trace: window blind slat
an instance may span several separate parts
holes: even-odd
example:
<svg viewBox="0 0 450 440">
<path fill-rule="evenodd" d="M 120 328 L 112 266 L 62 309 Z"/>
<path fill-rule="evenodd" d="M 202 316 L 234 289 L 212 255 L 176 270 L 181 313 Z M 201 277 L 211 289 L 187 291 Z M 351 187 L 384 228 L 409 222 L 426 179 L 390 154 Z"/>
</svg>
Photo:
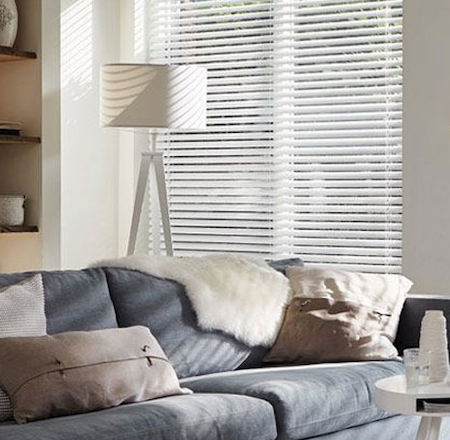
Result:
<svg viewBox="0 0 450 440">
<path fill-rule="evenodd" d="M 260 39 L 261 35 L 254 35 L 254 30 L 250 27 L 237 27 L 219 31 L 216 27 L 214 30 L 206 30 L 202 29 L 202 32 L 193 32 L 188 40 L 184 34 L 182 35 L 171 35 L 171 45 L 178 47 L 191 47 L 209 43 L 214 47 L 222 43 L 222 38 L 227 44 L 235 43 L 235 38 L 245 38 L 244 43 L 253 39 Z M 343 38 L 354 37 L 362 37 L 380 36 L 386 39 L 386 33 L 382 26 L 366 26 L 368 25 L 354 28 L 332 29 L 316 29 L 308 30 L 302 25 L 302 32 L 296 38 L 296 45 L 303 40 L 318 45 L 325 45 L 334 40 L 339 41 Z M 402 34 L 401 20 L 397 20 L 399 24 L 390 24 L 390 38 L 393 39 Z M 152 43 L 152 54 L 158 50 L 166 50 L 165 42 L 161 40 L 155 39 Z M 281 38 L 273 34 L 270 38 L 274 41 L 278 41 Z M 162 19 L 163 18 L 156 14 L 155 19 Z"/>
<path fill-rule="evenodd" d="M 383 27 L 388 26 L 400 26 L 402 23 L 402 19 L 400 16 L 396 17 L 390 17 L 380 18 L 373 16 L 365 18 L 359 17 L 359 20 L 347 21 L 348 20 L 335 21 L 331 27 L 328 23 L 318 22 L 310 22 L 304 21 L 301 25 L 301 31 L 304 32 L 318 31 L 322 32 L 326 29 L 359 29 L 367 27 L 375 27 L 380 33 L 384 31 Z M 219 20 L 205 23 L 193 24 L 188 24 L 196 21 L 188 19 L 183 27 L 183 33 L 179 34 L 178 39 L 189 38 L 195 37 L 199 32 L 203 33 L 208 31 L 212 33 L 225 30 L 230 31 L 229 34 L 233 34 L 232 30 L 236 28 L 236 20 L 231 21 Z M 245 17 L 241 15 L 239 25 L 245 28 L 254 30 L 255 34 L 263 32 L 267 29 L 267 32 L 272 32 L 272 27 L 270 26 L 271 18 L 268 14 L 266 20 L 262 22 L 258 20 L 249 20 L 245 22 Z M 173 18 L 170 22 L 174 23 Z M 176 37 L 173 39 L 176 41 Z"/>
<path fill-rule="evenodd" d="M 325 32 L 326 38 L 317 39 L 318 33 L 313 34 L 309 33 L 302 33 L 300 38 L 297 39 L 290 44 L 281 42 L 279 47 L 312 48 L 322 48 L 326 49 L 335 46 L 350 48 L 364 47 L 367 43 L 385 43 L 386 38 L 384 33 L 380 33 L 380 30 L 372 30 L 368 29 L 363 34 L 359 29 L 355 36 L 350 37 L 351 32 Z M 184 50 L 189 48 L 202 49 L 212 48 L 222 50 L 225 48 L 231 48 L 241 50 L 247 49 L 256 44 L 264 43 L 270 45 L 277 40 L 277 36 L 273 36 L 259 35 L 255 36 L 245 33 L 245 28 L 236 30 L 232 37 L 226 38 L 220 41 L 215 33 L 211 34 L 211 38 L 206 38 L 204 33 L 191 40 L 185 41 L 172 42 L 172 46 L 178 50 Z M 401 42 L 402 38 L 401 32 L 391 34 L 390 43 Z"/>
</svg>

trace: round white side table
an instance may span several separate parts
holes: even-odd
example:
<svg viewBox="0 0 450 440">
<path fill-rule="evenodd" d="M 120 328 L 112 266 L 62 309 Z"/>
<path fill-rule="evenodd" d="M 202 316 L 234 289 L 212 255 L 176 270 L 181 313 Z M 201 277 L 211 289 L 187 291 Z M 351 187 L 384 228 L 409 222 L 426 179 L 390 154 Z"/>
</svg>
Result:
<svg viewBox="0 0 450 440">
<path fill-rule="evenodd" d="M 425 412 L 423 408 L 423 400 L 446 398 L 450 398 L 450 386 L 446 383 L 435 383 L 407 389 L 405 376 L 394 376 L 377 381 L 375 385 L 375 401 L 378 407 L 388 412 L 399 414 L 421 416 L 421 420 L 416 440 L 438 440 L 440 431 L 442 417 L 450 416 L 450 412 L 440 413 L 435 413 Z"/>
</svg>

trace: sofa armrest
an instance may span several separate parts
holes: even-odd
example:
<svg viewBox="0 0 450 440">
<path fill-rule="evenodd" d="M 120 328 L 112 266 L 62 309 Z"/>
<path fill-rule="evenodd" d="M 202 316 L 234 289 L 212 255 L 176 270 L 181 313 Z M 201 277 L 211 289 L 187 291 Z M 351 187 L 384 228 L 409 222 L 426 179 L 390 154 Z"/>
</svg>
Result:
<svg viewBox="0 0 450 440">
<path fill-rule="evenodd" d="M 420 295 L 408 295 L 401 314 L 395 345 L 401 355 L 405 348 L 418 347 L 419 345 L 420 328 L 422 319 L 426 310 L 443 310 L 444 314 L 448 321 L 447 328 L 447 334 L 449 342 L 450 340 L 450 296 Z"/>
</svg>

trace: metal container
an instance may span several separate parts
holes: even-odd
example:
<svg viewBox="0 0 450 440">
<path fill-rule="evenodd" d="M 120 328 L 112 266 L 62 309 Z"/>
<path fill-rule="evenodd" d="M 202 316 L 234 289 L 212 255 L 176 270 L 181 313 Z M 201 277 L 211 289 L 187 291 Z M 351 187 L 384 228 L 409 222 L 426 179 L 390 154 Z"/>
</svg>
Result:
<svg viewBox="0 0 450 440">
<path fill-rule="evenodd" d="M 22 226 L 24 223 L 24 206 L 26 197 L 23 195 L 0 195 L 0 226 Z"/>
</svg>

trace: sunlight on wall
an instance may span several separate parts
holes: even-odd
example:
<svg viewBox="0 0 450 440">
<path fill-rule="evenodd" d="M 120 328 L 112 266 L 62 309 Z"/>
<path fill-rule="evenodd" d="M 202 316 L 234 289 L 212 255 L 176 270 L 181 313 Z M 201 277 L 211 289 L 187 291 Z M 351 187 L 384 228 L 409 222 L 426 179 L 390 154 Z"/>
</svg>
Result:
<svg viewBox="0 0 450 440">
<path fill-rule="evenodd" d="M 77 100 L 81 98 L 92 89 L 93 65 L 93 9 L 92 0 L 76 0 L 61 13 L 61 84 L 63 89 L 70 88 L 70 93 L 73 99 Z"/>
<path fill-rule="evenodd" d="M 145 0 L 135 0 L 134 5 L 134 52 L 136 56 L 144 53 L 145 45 L 145 28 L 144 24 L 145 12 Z"/>
<path fill-rule="evenodd" d="M 117 255 L 117 200 L 118 136 L 116 132 L 101 127 L 99 116 L 99 81 L 100 67 L 106 63 L 117 62 L 120 54 L 120 4 L 121 0 L 61 0 L 61 172 L 62 190 L 61 229 L 62 267 L 67 268 L 85 267 L 94 260 Z"/>
</svg>

